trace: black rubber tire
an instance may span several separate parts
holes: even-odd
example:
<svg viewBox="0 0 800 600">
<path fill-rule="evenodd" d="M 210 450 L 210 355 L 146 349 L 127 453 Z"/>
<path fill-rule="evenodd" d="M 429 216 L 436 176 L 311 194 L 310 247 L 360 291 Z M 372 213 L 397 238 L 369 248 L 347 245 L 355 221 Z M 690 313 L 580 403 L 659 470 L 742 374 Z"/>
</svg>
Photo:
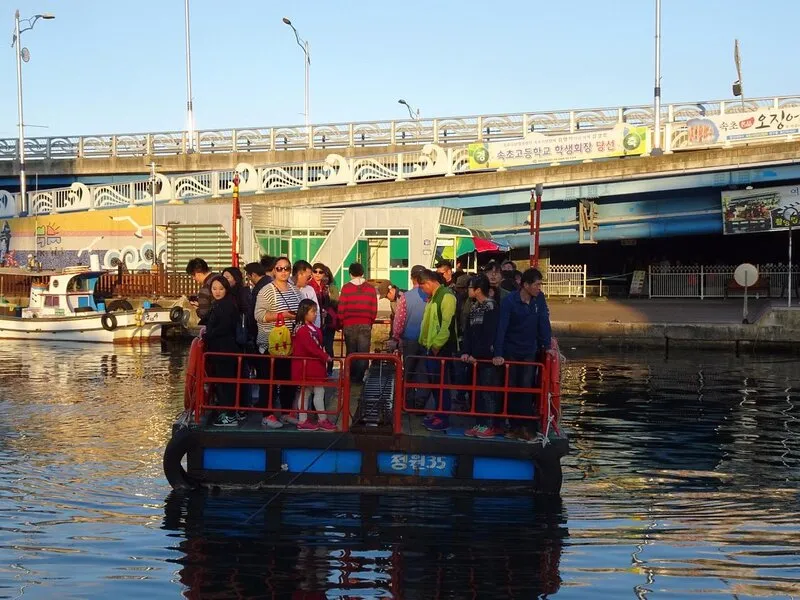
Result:
<svg viewBox="0 0 800 600">
<path fill-rule="evenodd" d="M 163 459 L 163 467 L 164 473 L 169 483 L 173 489 L 180 490 L 187 490 L 196 489 L 199 485 L 191 478 L 190 478 L 180 462 L 189 449 L 191 433 L 189 429 L 185 428 L 180 428 L 173 432 L 172 436 L 165 449 Z"/>
<path fill-rule="evenodd" d="M 182 307 L 178 306 L 174 306 L 170 309 L 169 316 L 170 321 L 174 323 L 178 323 L 182 321 L 184 312 Z"/>
<path fill-rule="evenodd" d="M 107 311 L 108 313 L 120 311 L 133 311 L 133 306 L 126 300 L 113 300 L 107 307 Z"/>
<path fill-rule="evenodd" d="M 113 331 L 117 328 L 118 324 L 117 320 L 115 315 L 108 313 L 101 315 L 101 324 L 103 328 L 107 331 Z"/>
</svg>

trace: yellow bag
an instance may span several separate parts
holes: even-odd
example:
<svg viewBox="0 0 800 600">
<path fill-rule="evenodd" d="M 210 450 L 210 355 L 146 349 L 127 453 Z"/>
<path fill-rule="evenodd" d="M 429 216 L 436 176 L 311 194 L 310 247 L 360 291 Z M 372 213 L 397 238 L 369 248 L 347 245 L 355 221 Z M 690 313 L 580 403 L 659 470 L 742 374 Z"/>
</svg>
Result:
<svg viewBox="0 0 800 600">
<path fill-rule="evenodd" d="M 268 336 L 268 344 L 269 354 L 277 356 L 286 356 L 291 355 L 292 349 L 292 337 L 289 329 L 284 322 L 283 315 L 279 314 L 276 320 L 274 328 L 270 332 Z"/>
</svg>

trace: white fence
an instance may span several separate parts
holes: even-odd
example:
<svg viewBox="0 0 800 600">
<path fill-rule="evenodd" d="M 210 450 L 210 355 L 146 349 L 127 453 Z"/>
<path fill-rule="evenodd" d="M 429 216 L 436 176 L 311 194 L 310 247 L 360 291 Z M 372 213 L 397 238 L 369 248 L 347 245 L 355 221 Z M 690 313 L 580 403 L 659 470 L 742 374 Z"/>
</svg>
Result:
<svg viewBox="0 0 800 600">
<path fill-rule="evenodd" d="M 621 123 L 636 126 L 653 126 L 653 105 L 570 109 L 550 111 L 485 115 L 456 116 L 414 120 L 406 119 L 328 124 L 252 127 L 237 129 L 197 130 L 195 141 L 191 144 L 186 131 L 45 137 L 29 137 L 25 139 L 26 160 L 70 159 L 176 155 L 194 152 L 211 154 L 236 152 L 241 153 L 291 150 L 436 144 L 441 145 L 461 144 L 479 141 L 496 141 L 520 138 L 530 132 L 553 134 L 609 128 Z M 784 108 L 800 105 L 800 96 L 775 96 L 742 100 L 694 101 L 661 105 L 665 150 L 686 147 L 688 142 L 686 124 L 692 118 L 747 112 L 763 108 Z M 0 139 L 0 160 L 16 160 L 18 156 L 18 141 L 13 139 Z"/>
<path fill-rule="evenodd" d="M 697 265 L 681 265 L 679 266 L 650 266 L 648 273 L 648 294 L 650 298 L 719 298 L 731 296 L 742 296 L 743 290 L 732 280 L 736 265 L 715 265 L 711 266 Z M 788 266 L 783 264 L 766 264 L 758 266 L 759 278 L 751 288 L 751 293 L 776 298 L 786 296 L 789 282 Z M 796 265 L 792 268 L 792 291 L 797 290 L 800 283 L 800 271 Z"/>
<path fill-rule="evenodd" d="M 543 274 L 543 292 L 548 296 L 586 297 L 586 264 L 582 265 L 549 265 L 547 269 Z"/>
</svg>

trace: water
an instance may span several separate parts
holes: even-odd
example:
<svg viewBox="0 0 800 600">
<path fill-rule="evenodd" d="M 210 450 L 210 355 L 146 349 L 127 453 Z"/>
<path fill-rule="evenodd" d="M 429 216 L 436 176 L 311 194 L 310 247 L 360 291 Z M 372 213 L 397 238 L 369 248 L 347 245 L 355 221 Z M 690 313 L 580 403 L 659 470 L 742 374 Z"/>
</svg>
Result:
<svg viewBox="0 0 800 600">
<path fill-rule="evenodd" d="M 565 416 L 573 450 L 566 460 L 563 502 L 540 499 L 436 495 L 284 495 L 260 512 L 271 493 L 173 496 L 161 474 L 161 454 L 173 418 L 182 406 L 182 372 L 187 350 L 117 349 L 67 345 L 46 347 L 4 341 L 0 366 L 0 597 L 51 598 L 163 597 L 220 598 L 464 598 L 601 597 L 800 598 L 800 367 L 796 357 L 745 357 L 708 353 L 666 360 L 659 354 L 572 350 L 564 382 Z"/>
</svg>

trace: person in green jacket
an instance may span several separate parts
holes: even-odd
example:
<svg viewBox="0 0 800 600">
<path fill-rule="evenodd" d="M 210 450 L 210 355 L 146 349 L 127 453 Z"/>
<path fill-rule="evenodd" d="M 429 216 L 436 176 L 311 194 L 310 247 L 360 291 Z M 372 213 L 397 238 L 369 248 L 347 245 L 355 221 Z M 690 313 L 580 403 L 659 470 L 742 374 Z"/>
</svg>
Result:
<svg viewBox="0 0 800 600">
<path fill-rule="evenodd" d="M 432 357 L 453 357 L 458 351 L 458 343 L 456 331 L 457 315 L 456 317 L 457 303 L 455 294 L 446 286 L 440 284 L 438 274 L 427 269 L 418 275 L 419 286 L 430 299 L 424 310 L 419 341 L 420 345 L 424 347 L 428 356 L 433 358 L 426 361 L 429 379 L 433 384 L 442 381 L 442 367 L 445 383 L 451 383 L 451 361 L 442 362 Z M 428 429 L 434 431 L 446 431 L 449 427 L 449 418 L 446 413 L 451 411 L 451 393 L 440 390 L 434 396 L 437 405 L 444 413 L 430 415 L 423 420 L 423 425 Z"/>
</svg>

